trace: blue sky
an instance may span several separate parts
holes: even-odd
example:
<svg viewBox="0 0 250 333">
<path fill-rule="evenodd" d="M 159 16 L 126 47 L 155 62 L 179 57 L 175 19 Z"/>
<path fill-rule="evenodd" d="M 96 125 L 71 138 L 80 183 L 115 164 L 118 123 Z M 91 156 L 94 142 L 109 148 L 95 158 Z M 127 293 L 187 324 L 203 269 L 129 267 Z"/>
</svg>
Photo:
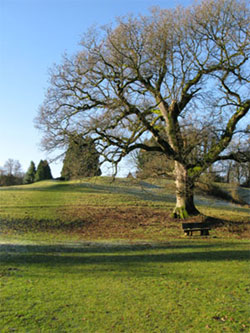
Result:
<svg viewBox="0 0 250 333">
<path fill-rule="evenodd" d="M 41 151 L 39 145 L 42 134 L 34 126 L 34 120 L 38 109 L 43 100 L 48 83 L 48 69 L 55 63 L 60 63 L 62 54 L 66 51 L 70 54 L 74 53 L 78 48 L 78 44 L 84 32 L 93 25 L 102 25 L 114 21 L 115 17 L 124 15 L 128 13 L 146 14 L 151 6 L 159 6 L 163 8 L 170 8 L 180 4 L 185 6 L 191 4 L 192 0 L 87 0 L 0 0 L 0 166 L 4 165 L 5 161 L 9 158 L 18 159 L 26 172 L 31 160 L 37 164 L 42 159 L 48 158 L 45 152 Z M 60 175 L 61 163 L 51 163 L 52 174 L 55 178 Z M 121 167 L 120 175 L 125 175 L 129 172 L 124 163 Z"/>
</svg>

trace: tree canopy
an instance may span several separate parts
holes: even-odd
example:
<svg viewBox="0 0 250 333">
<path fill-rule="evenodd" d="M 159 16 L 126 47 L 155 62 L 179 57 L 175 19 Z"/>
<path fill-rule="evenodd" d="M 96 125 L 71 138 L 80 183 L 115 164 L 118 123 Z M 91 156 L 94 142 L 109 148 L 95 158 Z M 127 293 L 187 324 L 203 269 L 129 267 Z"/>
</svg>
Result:
<svg viewBox="0 0 250 333">
<path fill-rule="evenodd" d="M 250 107 L 249 91 L 250 75 L 250 24 L 249 7 L 244 0 L 207 0 L 188 8 L 178 7 L 174 9 L 153 9 L 150 16 L 129 16 L 118 19 L 115 25 L 89 31 L 82 39 L 81 50 L 71 57 L 65 56 L 61 65 L 55 66 L 50 75 L 50 86 L 37 118 L 37 125 L 44 131 L 43 146 L 49 151 L 67 145 L 70 136 L 75 132 L 92 137 L 99 151 L 107 160 L 117 164 L 126 154 L 138 149 L 163 153 L 175 163 L 176 193 L 177 201 L 174 216 L 185 216 L 198 213 L 193 202 L 194 181 L 213 163 L 220 160 L 232 159 L 240 161 L 250 159 L 243 151 L 229 150 L 230 143 L 239 131 L 244 131 L 244 124 L 241 120 L 246 117 Z M 158 145 L 145 145 L 145 139 L 153 136 Z M 209 134 L 210 138 L 208 145 L 204 148 L 204 137 Z"/>
<path fill-rule="evenodd" d="M 39 164 L 38 164 L 34 180 L 37 181 L 52 179 L 52 176 L 50 167 L 47 160 L 40 160 Z"/>
<path fill-rule="evenodd" d="M 160 152 L 148 151 L 143 149 L 139 149 L 133 156 L 133 159 L 137 169 L 136 173 L 136 177 L 141 178 L 146 178 L 155 177 L 157 178 L 168 177 L 172 178 L 173 176 L 174 163 L 173 160 L 168 158 L 164 153 Z M 144 144 L 151 145 L 157 145 L 153 137 L 149 140 L 145 140 Z"/>
<path fill-rule="evenodd" d="M 94 141 L 90 137 L 84 138 L 80 135 L 77 135 L 70 138 L 69 146 L 66 153 L 63 163 L 63 167 L 62 169 L 61 176 L 67 180 L 72 179 L 77 179 L 82 177 L 101 176 L 101 171 L 99 165 L 99 154 L 96 149 Z"/>
<path fill-rule="evenodd" d="M 36 169 L 35 164 L 32 160 L 30 164 L 30 165 L 24 177 L 24 184 L 30 184 L 34 182 L 35 181 Z"/>
</svg>

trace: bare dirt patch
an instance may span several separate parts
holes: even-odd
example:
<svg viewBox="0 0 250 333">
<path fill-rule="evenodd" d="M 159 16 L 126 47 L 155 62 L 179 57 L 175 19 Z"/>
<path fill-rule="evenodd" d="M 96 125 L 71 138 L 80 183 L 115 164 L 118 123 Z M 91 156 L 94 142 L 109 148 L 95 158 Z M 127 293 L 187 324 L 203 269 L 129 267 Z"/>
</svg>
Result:
<svg viewBox="0 0 250 333">
<path fill-rule="evenodd" d="M 61 215 L 64 220 L 71 221 L 68 225 L 68 227 L 72 232 L 76 232 L 80 235 L 88 238 L 125 238 L 129 239 L 140 238 L 144 238 L 146 233 L 151 229 L 156 233 L 166 229 L 167 226 L 175 229 L 179 229 L 176 221 L 171 221 L 170 215 L 170 211 L 157 210 L 145 207 L 114 207 L 110 208 L 104 207 L 77 207 L 79 208 L 65 209 L 60 209 L 59 215 Z"/>
<path fill-rule="evenodd" d="M 56 213 L 57 219 L 41 219 L 37 220 L 28 218 L 24 219 L 0 220 L 0 230 L 3 236 L 9 234 L 44 233 L 50 233 L 58 236 L 63 233 L 68 239 L 70 235 L 80 240 L 109 240 L 113 239 L 136 240 L 150 240 L 154 241 L 163 240 L 167 240 L 175 238 L 184 238 L 182 227 L 183 220 L 176 220 L 171 217 L 171 210 L 156 209 L 151 207 L 125 206 L 110 207 L 104 206 L 65 206 L 58 208 Z M 218 237 L 250 238 L 250 222 L 234 221 L 229 221 L 200 215 L 184 221 L 187 222 L 200 222 L 205 221 L 211 224 L 212 230 L 210 235 Z"/>
</svg>

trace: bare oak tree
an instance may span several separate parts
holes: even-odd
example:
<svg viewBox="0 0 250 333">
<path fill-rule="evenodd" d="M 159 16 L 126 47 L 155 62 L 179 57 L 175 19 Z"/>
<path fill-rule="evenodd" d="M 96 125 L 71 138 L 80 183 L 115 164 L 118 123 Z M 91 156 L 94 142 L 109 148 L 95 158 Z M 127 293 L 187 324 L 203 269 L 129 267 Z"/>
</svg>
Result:
<svg viewBox="0 0 250 333">
<path fill-rule="evenodd" d="M 44 131 L 43 146 L 49 151 L 67 144 L 70 135 L 77 133 L 84 135 L 91 135 L 105 159 L 117 164 L 124 156 L 137 149 L 142 149 L 164 153 L 175 165 L 176 193 L 176 206 L 174 212 L 175 217 L 183 217 L 199 213 L 194 204 L 193 192 L 195 180 L 210 166 L 217 161 L 226 159 L 243 160 L 247 159 L 243 152 L 233 151 L 226 153 L 232 139 L 239 129 L 243 130 L 244 123 L 242 119 L 247 116 L 250 106 L 249 92 L 250 74 L 250 27 L 249 6 L 242 0 L 206 0 L 200 4 L 186 8 L 179 7 L 173 10 L 155 8 L 149 16 L 119 18 L 115 25 L 91 30 L 82 39 L 81 50 L 71 57 L 65 56 L 62 64 L 53 69 L 50 76 L 51 82 L 45 99 L 35 123 Z M 156 141 L 155 146 L 145 144 L 145 139 L 153 136 Z M 210 140 L 204 140 L 204 136 L 209 136 Z"/>
</svg>

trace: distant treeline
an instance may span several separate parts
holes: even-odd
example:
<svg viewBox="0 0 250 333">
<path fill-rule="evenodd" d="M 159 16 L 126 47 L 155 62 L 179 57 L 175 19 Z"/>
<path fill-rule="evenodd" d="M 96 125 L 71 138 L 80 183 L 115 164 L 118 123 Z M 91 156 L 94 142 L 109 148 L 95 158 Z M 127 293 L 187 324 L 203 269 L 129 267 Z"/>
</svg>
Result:
<svg viewBox="0 0 250 333">
<path fill-rule="evenodd" d="M 35 164 L 32 160 L 28 170 L 25 174 L 22 170 L 22 167 L 19 161 L 9 158 L 5 163 L 3 167 L 0 167 L 0 186 L 9 186 L 14 185 L 29 184 L 34 182 L 53 178 L 51 172 L 49 164 L 47 160 L 41 160 L 36 168 Z"/>
</svg>

